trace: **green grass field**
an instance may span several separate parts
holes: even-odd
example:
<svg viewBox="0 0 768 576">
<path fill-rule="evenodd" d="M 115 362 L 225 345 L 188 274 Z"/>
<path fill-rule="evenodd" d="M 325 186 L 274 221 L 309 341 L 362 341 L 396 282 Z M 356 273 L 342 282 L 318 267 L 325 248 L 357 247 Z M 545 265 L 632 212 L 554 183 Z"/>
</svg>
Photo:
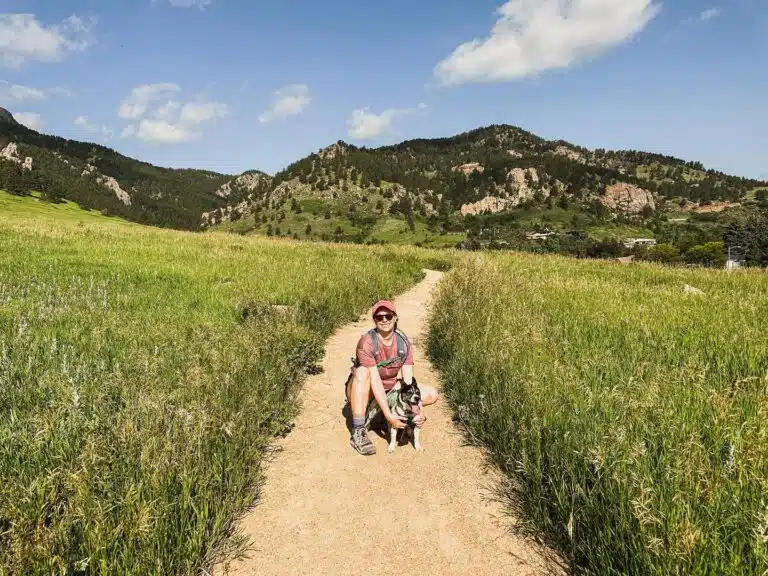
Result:
<svg viewBox="0 0 768 576">
<path fill-rule="evenodd" d="M 291 236 L 295 233 L 300 239 L 320 241 L 324 237 L 331 240 L 337 237 L 336 232 L 340 227 L 343 237 L 350 239 L 363 232 L 363 241 L 397 245 L 419 245 L 430 248 L 452 248 L 467 237 L 465 233 L 452 233 L 442 234 L 430 231 L 425 223 L 418 217 L 415 222 L 414 231 L 410 230 L 405 219 L 378 213 L 368 208 L 359 210 L 360 216 L 376 216 L 376 223 L 367 227 L 360 225 L 354 226 L 347 217 L 342 202 L 336 201 L 301 200 L 303 211 L 297 214 L 288 210 L 284 211 L 285 217 L 282 221 L 275 219 L 264 223 L 260 222 L 254 229 L 255 224 L 253 214 L 233 222 L 225 222 L 215 227 L 217 231 L 260 236 L 266 236 L 269 225 L 274 235 Z M 327 207 L 333 212 L 331 218 L 325 219 L 324 214 Z M 312 206 L 318 202 L 322 202 L 322 207 Z M 318 212 L 317 216 L 311 212 L 313 208 Z M 311 229 L 307 235 L 307 225 Z"/>
<path fill-rule="evenodd" d="M 534 532 L 543 533 L 578 566 L 592 574 L 715 575 L 763 575 L 768 567 L 768 281 L 765 271 L 693 271 L 644 265 L 630 266 L 547 257 L 512 255 L 484 255 L 458 265 L 445 279 L 431 317 L 429 353 L 441 370 L 447 397 L 473 440 L 487 447 L 494 461 L 508 474 L 510 502 L 517 502 L 517 514 Z M 704 297 L 683 293 L 685 283 L 702 289 Z"/>
<path fill-rule="evenodd" d="M 392 297 L 414 283 L 424 265 L 437 265 L 438 257 L 417 248 L 318 244 L 211 233 L 197 234 L 151 229 L 83 211 L 71 204 L 53 206 L 32 198 L 18 198 L 0 192 L 0 525 L 0 574 L 194 574 L 217 558 L 235 555 L 244 545 L 239 537 L 229 538 L 235 520 L 258 498 L 263 453 L 274 436 L 283 434 L 295 413 L 295 397 L 305 374 L 321 357 L 324 341 L 334 327 L 354 319 L 379 297 Z"/>
</svg>

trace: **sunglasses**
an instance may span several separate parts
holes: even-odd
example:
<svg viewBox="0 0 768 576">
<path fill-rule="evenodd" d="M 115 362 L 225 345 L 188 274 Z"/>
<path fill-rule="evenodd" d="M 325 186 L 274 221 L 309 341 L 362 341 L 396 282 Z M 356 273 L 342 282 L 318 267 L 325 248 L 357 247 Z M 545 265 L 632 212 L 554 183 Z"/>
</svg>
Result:
<svg viewBox="0 0 768 576">
<path fill-rule="evenodd" d="M 394 315 L 392 314 L 378 314 L 374 316 L 374 319 L 378 322 L 389 321 L 393 319 Z"/>
</svg>

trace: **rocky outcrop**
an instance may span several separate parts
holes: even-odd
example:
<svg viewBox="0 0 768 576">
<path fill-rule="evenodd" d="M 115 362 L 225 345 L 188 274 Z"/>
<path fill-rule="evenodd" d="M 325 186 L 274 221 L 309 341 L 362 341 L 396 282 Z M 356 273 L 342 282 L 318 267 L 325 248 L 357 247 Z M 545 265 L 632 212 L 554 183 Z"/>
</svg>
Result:
<svg viewBox="0 0 768 576">
<path fill-rule="evenodd" d="M 561 145 L 554 150 L 554 154 L 564 156 L 572 160 L 582 163 L 586 163 L 586 160 L 583 155 L 579 152 L 566 146 Z"/>
<path fill-rule="evenodd" d="M 80 177 L 84 177 L 96 174 L 96 181 L 104 186 L 114 192 L 117 197 L 124 205 L 129 206 L 131 205 L 131 197 L 126 191 L 122 189 L 116 179 L 112 177 L 100 174 L 95 166 L 87 163 Z"/>
<path fill-rule="evenodd" d="M 23 169 L 31 171 L 33 164 L 33 157 L 26 157 L 24 161 L 22 161 L 18 154 L 18 145 L 14 142 L 10 142 L 0 153 L 0 158 L 20 164 Z"/>
<path fill-rule="evenodd" d="M 334 158 L 338 155 L 346 155 L 348 152 L 348 146 L 342 140 L 319 151 L 319 157 L 324 160 L 329 160 Z"/>
<path fill-rule="evenodd" d="M 517 192 L 510 197 L 512 205 L 517 205 L 532 198 L 534 194 L 534 190 L 532 189 L 532 185 L 538 185 L 540 181 L 537 170 L 534 168 L 523 169 L 519 168 L 514 168 L 508 172 L 507 178 Z M 546 198 L 549 194 L 548 190 L 541 190 Z"/>
<path fill-rule="evenodd" d="M 519 168 L 515 168 L 510 170 L 507 176 L 507 180 L 512 180 L 512 183 L 519 188 L 529 188 L 529 181 L 535 184 L 539 184 L 539 177 L 536 169 L 534 168 L 523 169 Z"/>
<path fill-rule="evenodd" d="M 218 196 L 222 198 L 228 198 L 232 192 L 232 186 L 233 184 L 239 187 L 244 188 L 248 191 L 251 192 L 256 189 L 259 184 L 270 177 L 264 174 L 256 172 L 243 174 L 221 186 L 215 193 Z"/>
<path fill-rule="evenodd" d="M 121 188 L 118 182 L 112 177 L 102 175 L 97 177 L 97 181 L 114 192 L 119 200 L 123 202 L 124 205 L 129 206 L 131 205 L 131 199 L 129 194 Z"/>
<path fill-rule="evenodd" d="M 495 213 L 504 211 L 510 204 L 509 200 L 493 196 L 488 196 L 475 203 L 466 204 L 462 205 L 461 210 L 462 216 L 481 214 L 485 212 Z"/>
<path fill-rule="evenodd" d="M 484 171 L 484 167 L 480 164 L 476 162 L 471 163 L 467 163 L 459 166 L 454 167 L 453 170 L 457 172 L 461 172 L 466 175 L 470 175 L 475 172 L 479 172 L 481 175 Z"/>
<path fill-rule="evenodd" d="M 652 193 L 637 186 L 625 183 L 618 183 L 616 184 L 607 186 L 605 194 L 600 197 L 600 202 L 608 208 L 625 212 L 634 213 L 639 213 L 647 206 L 655 210 L 655 204 Z"/>
</svg>

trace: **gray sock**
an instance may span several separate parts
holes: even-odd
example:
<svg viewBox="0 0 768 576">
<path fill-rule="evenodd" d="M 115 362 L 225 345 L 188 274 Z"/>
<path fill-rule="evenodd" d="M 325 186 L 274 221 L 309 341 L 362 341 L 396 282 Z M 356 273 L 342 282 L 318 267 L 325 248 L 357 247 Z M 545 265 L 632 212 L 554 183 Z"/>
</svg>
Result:
<svg viewBox="0 0 768 576">
<path fill-rule="evenodd" d="M 353 430 L 362 429 L 364 428 L 365 424 L 365 417 L 363 416 L 359 417 L 353 416 L 352 422 Z"/>
</svg>

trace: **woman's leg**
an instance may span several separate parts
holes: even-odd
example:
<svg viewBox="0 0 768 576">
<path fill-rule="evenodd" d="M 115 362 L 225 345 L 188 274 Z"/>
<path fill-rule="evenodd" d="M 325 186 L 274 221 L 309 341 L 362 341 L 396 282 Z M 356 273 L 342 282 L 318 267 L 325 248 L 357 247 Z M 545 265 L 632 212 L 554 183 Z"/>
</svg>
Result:
<svg viewBox="0 0 768 576">
<path fill-rule="evenodd" d="M 349 401 L 353 417 L 361 416 L 365 417 L 368 405 L 372 396 L 369 369 L 361 366 L 355 369 L 353 378 L 348 385 L 346 393 Z"/>
<path fill-rule="evenodd" d="M 371 386 L 369 369 L 364 367 L 357 367 L 355 371 L 354 377 L 347 387 L 347 395 L 352 413 L 353 432 L 350 441 L 351 445 L 362 455 L 372 455 L 376 453 L 376 448 L 368 437 L 365 428 L 365 422 L 367 409 L 371 396 Z"/>
</svg>

